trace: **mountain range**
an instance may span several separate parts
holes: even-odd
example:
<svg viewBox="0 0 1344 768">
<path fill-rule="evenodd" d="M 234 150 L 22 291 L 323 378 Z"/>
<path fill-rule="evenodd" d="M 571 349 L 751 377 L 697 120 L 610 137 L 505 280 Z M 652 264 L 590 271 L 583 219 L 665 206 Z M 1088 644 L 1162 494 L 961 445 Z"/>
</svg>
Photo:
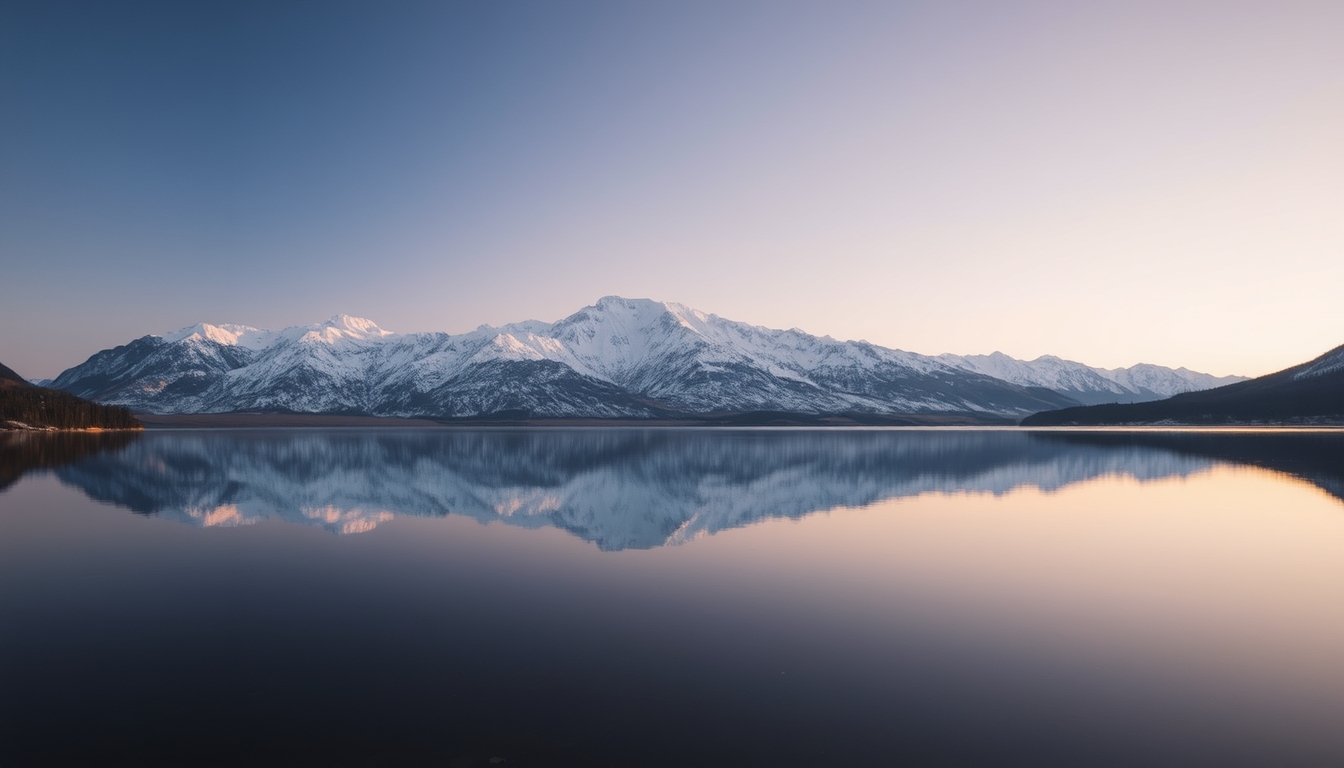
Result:
<svg viewBox="0 0 1344 768">
<path fill-rule="evenodd" d="M 967 414 L 987 420 L 1015 420 L 1027 414 L 1086 403 L 1149 400 L 1242 380 L 1149 365 L 1107 370 L 1048 356 L 1028 362 L 1001 355 L 936 357 L 789 330 L 775 330 L 726 319 L 672 303 L 609 296 L 557 322 L 527 321 L 465 333 L 390 333 L 371 321 L 341 314 L 324 323 L 270 331 L 245 326 L 200 324 L 162 335 L 149 335 L 98 353 L 57 377 L 50 386 L 91 399 L 156 414 L 264 412 L 338 414 L 433 418 L 567 418 L 646 419 L 693 415 L 774 412 L 801 414 Z"/>
<path fill-rule="evenodd" d="M 1305 363 L 1268 375 L 1211 390 L 1179 394 L 1162 401 L 1067 408 L 1036 414 L 1023 420 L 1023 426 L 1072 426 L 1172 424 L 1213 425 L 1241 424 L 1250 425 L 1283 425 L 1344 424 L 1344 345 Z"/>
</svg>

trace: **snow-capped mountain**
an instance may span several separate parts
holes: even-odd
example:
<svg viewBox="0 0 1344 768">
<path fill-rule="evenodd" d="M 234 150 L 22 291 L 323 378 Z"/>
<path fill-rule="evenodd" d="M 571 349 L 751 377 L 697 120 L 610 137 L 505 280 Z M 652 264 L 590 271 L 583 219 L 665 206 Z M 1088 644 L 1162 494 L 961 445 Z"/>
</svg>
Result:
<svg viewBox="0 0 1344 768">
<path fill-rule="evenodd" d="M 1077 400 L 1031 381 L 1017 382 L 933 357 L 787 330 L 774 330 L 732 321 L 671 303 L 608 297 L 555 323 L 530 321 L 454 335 L 443 333 L 394 334 L 368 320 L 340 315 L 324 323 L 272 332 L 244 326 L 199 324 L 162 336 L 147 336 L 99 354 L 59 375 L 52 386 L 89 398 L 152 413 L 297 412 L 444 418 L 508 415 L 539 417 L 639 418 L 693 414 L 754 412 L 908 414 L 965 413 L 1010 417 L 1076 404 Z"/>
<path fill-rule="evenodd" d="M 1043 387 L 1072 398 L 1083 404 L 1141 402 L 1166 398 L 1179 393 L 1209 389 L 1246 380 L 1240 376 L 1219 377 L 1182 368 L 1174 369 L 1148 364 L 1140 364 L 1127 368 L 1102 369 L 1047 354 L 1031 361 L 1018 360 L 998 351 L 988 355 L 959 356 L 950 354 L 938 355 L 939 360 L 960 369 L 980 373 L 1024 386 Z"/>
<path fill-rule="evenodd" d="M 525 322 L 458 335 L 440 333 L 392 334 L 365 320 L 340 315 L 325 323 L 270 332 L 243 326 L 196 325 L 164 336 L 148 336 L 100 353 L 58 377 L 54 386 L 149 413 L 268 411 L 375 414 L 394 416 L 465 417 L 505 413 L 541 417 L 629 417 L 747 411 L 906 413 L 966 412 L 1013 416 L 1072 403 L 1066 399 L 954 368 L 929 357 L 879 347 L 745 325 L 674 304 L 609 297 L 556 323 Z"/>
</svg>

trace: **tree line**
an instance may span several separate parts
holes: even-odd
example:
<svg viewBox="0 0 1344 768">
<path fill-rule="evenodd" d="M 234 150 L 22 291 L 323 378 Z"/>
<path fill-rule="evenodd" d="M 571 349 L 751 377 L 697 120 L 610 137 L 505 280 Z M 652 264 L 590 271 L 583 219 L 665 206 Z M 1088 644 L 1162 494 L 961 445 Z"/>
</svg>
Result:
<svg viewBox="0 0 1344 768">
<path fill-rule="evenodd" d="M 0 428 L 4 428 L 7 422 L 19 422 L 30 427 L 68 429 L 102 428 L 107 429 L 139 429 L 143 427 L 126 408 L 95 403 L 58 390 L 36 387 L 2 387 L 0 391 Z"/>
</svg>

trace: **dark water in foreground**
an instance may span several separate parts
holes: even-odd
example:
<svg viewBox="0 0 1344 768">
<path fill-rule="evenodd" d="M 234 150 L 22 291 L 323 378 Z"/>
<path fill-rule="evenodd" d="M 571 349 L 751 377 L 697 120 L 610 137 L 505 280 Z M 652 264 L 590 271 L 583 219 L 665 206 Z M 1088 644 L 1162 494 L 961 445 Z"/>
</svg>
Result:
<svg viewBox="0 0 1344 768">
<path fill-rule="evenodd" d="M 525 430 L 152 432 L 139 437 L 0 437 L 0 764 L 649 766 L 1114 765 L 1344 765 L 1344 433 L 1029 433 L 1012 430 Z"/>
</svg>

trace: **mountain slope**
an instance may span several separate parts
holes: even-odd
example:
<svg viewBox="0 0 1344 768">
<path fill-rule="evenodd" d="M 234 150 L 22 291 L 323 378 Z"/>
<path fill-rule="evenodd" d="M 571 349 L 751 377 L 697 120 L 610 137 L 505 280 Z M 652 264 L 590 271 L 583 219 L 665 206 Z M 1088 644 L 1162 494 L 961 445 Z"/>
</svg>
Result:
<svg viewBox="0 0 1344 768">
<path fill-rule="evenodd" d="M 31 386 L 27 381 L 13 370 L 0 363 L 0 388 L 15 387 L 26 387 Z"/>
<path fill-rule="evenodd" d="M 1207 424 L 1298 423 L 1344 423 L 1344 345 L 1310 361 L 1274 374 L 1206 391 L 1181 394 L 1162 401 L 1122 405 L 1107 405 L 1069 408 L 1036 414 L 1023 420 L 1025 426 L 1087 425 L 1174 423 Z"/>
</svg>

